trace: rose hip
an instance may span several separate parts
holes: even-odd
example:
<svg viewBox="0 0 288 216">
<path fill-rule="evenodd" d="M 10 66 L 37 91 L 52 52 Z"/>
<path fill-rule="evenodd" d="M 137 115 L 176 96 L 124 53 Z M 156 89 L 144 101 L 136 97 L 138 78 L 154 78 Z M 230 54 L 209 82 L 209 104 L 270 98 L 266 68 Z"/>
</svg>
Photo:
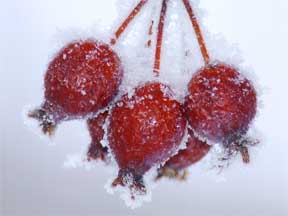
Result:
<svg viewBox="0 0 288 216">
<path fill-rule="evenodd" d="M 187 168 L 193 164 L 197 163 L 199 161 L 208 153 L 210 149 L 210 145 L 196 137 L 191 129 L 189 129 L 188 134 L 188 138 L 185 149 L 179 151 L 176 155 L 171 158 L 159 169 L 158 170 L 158 174 L 157 179 L 162 178 L 160 177 L 165 176 L 171 178 L 176 178 L 180 180 L 185 180 L 187 176 L 187 173 L 186 168 Z M 182 176 L 181 174 L 180 176 L 180 171 L 184 171 Z"/>
<path fill-rule="evenodd" d="M 199 135 L 208 139 L 213 142 L 223 143 L 226 147 L 239 146 L 238 150 L 242 153 L 244 162 L 249 162 L 248 153 L 243 147 L 245 140 L 243 137 L 246 133 L 252 120 L 255 116 L 257 103 L 256 92 L 250 81 L 242 75 L 233 67 L 229 65 L 221 63 L 207 65 L 194 75 L 188 86 L 188 94 L 185 103 L 185 108 L 189 123 L 195 132 Z"/>
<path fill-rule="evenodd" d="M 85 117 L 90 114 L 95 113 L 100 109 L 108 105 L 117 91 L 122 79 L 123 71 L 118 55 L 108 45 L 98 41 L 88 40 L 83 41 L 76 41 L 69 44 L 61 50 L 51 62 L 45 75 L 45 98 L 44 102 L 40 108 L 33 111 L 29 114 L 30 117 L 38 119 L 42 128 L 44 133 L 52 134 L 56 125 L 62 121 L 72 119 Z"/>
<path fill-rule="evenodd" d="M 154 165 L 162 163 L 174 153 L 178 149 L 185 132 L 186 121 L 183 115 L 181 104 L 173 98 L 173 93 L 169 87 L 157 82 L 151 82 L 139 87 L 135 89 L 135 93 L 130 98 L 127 93 L 115 106 L 112 111 L 110 119 L 110 125 L 108 129 L 108 134 L 109 144 L 120 169 L 118 177 L 113 183 L 113 186 L 121 185 L 124 186 L 129 186 L 132 191 L 145 192 L 145 187 L 142 176 Z"/>
<path fill-rule="evenodd" d="M 251 141 L 245 136 L 250 124 L 256 113 L 257 97 L 256 92 L 251 82 L 238 72 L 236 68 L 224 63 L 211 63 L 210 57 L 196 16 L 189 0 L 182 0 L 188 14 L 196 35 L 205 65 L 204 67 L 197 72 L 190 82 L 188 89 L 189 93 L 186 99 L 186 111 L 189 122 L 195 132 L 204 137 L 214 142 L 222 142 L 228 152 L 228 156 L 232 156 L 234 152 L 240 152 L 244 163 L 249 163 L 249 155 L 247 145 L 254 145 L 259 141 Z"/>
</svg>

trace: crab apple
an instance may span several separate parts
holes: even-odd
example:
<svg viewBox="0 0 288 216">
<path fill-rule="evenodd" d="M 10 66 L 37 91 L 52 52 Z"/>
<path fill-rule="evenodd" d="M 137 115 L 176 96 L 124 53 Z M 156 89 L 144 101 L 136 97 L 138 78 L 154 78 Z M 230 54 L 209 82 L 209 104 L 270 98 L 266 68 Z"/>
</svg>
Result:
<svg viewBox="0 0 288 216">
<path fill-rule="evenodd" d="M 108 129 L 108 135 L 109 145 L 119 166 L 119 171 L 118 178 L 113 182 L 112 186 L 122 185 L 130 187 L 131 191 L 145 193 L 146 189 L 143 180 L 143 175 L 153 166 L 164 162 L 178 149 L 185 132 L 186 124 L 186 120 L 184 116 L 182 106 L 178 101 L 174 99 L 174 95 L 171 89 L 167 86 L 158 82 L 149 82 L 137 88 L 131 97 L 127 94 L 122 97 L 112 110 L 110 118 L 110 123 Z"/>
<path fill-rule="evenodd" d="M 186 148 L 182 150 L 181 150 L 174 156 L 169 159 L 162 167 L 158 169 L 158 175 L 156 179 L 158 179 L 164 176 L 172 178 L 176 178 L 180 180 L 185 180 L 187 176 L 187 172 L 185 169 L 191 165 L 196 163 L 202 159 L 208 153 L 210 149 L 210 145 L 196 137 L 194 133 L 190 128 L 188 131 L 188 139 L 186 143 Z M 184 169 L 183 175 L 180 175 L 180 172 L 183 171 Z"/>
<path fill-rule="evenodd" d="M 61 121 L 85 117 L 90 114 L 96 112 L 100 109 L 108 105 L 117 91 L 122 79 L 123 71 L 119 57 L 108 45 L 96 40 L 80 40 L 71 42 L 60 51 L 51 62 L 45 75 L 45 100 L 41 107 L 29 113 L 30 117 L 38 119 L 42 128 L 44 133 L 52 134 L 57 124 Z"/>
<path fill-rule="evenodd" d="M 104 132 L 103 125 L 104 125 L 109 113 L 110 112 L 106 111 L 104 112 L 99 114 L 94 118 L 92 118 L 88 119 L 87 124 L 91 138 L 91 143 L 87 153 L 87 157 L 88 161 L 95 160 L 99 159 L 103 161 L 107 161 L 108 147 L 103 147 L 101 144 L 101 140 L 102 140 L 104 136 Z"/>
<path fill-rule="evenodd" d="M 243 145 L 247 143 L 244 137 L 248 129 L 251 122 L 255 116 L 256 112 L 257 102 L 256 91 L 249 80 L 239 73 L 237 69 L 229 65 L 222 63 L 217 63 L 213 64 L 210 64 L 199 70 L 193 77 L 188 86 L 188 94 L 185 100 L 185 111 L 190 125 L 197 134 L 213 142 L 218 142 L 223 143 L 226 148 L 235 148 L 241 152 L 243 157 L 243 161 L 247 163 L 249 162 L 249 155 L 247 149 Z"/>
</svg>

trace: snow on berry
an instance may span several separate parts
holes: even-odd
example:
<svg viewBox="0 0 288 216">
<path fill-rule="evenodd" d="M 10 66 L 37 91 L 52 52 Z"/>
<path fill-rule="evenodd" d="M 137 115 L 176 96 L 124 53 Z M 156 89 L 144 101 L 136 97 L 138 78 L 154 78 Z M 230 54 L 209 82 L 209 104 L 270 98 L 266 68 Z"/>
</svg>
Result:
<svg viewBox="0 0 288 216">
<path fill-rule="evenodd" d="M 242 154 L 244 162 L 249 162 L 248 153 L 244 146 L 246 140 L 241 140 L 248 130 L 251 122 L 255 116 L 257 103 L 256 92 L 250 81 L 243 76 L 232 66 L 221 63 L 214 63 L 206 66 L 197 72 L 193 77 L 189 84 L 188 89 L 189 93 L 186 98 L 185 104 L 185 108 L 189 123 L 195 132 L 200 136 L 205 138 L 214 143 L 222 143 L 226 146 L 236 146 Z"/>
<path fill-rule="evenodd" d="M 150 168 L 165 161 L 176 152 L 180 145 L 185 132 L 186 122 L 182 110 L 182 105 L 173 98 L 173 93 L 169 87 L 158 82 L 151 82 L 137 88 L 133 96 L 129 99 L 128 94 L 124 95 L 112 110 L 108 132 L 109 145 L 120 169 L 118 176 L 113 183 L 113 186 L 121 185 L 127 186 L 131 189 L 132 195 L 137 192 L 146 193 L 145 185 L 142 177 Z"/>
<path fill-rule="evenodd" d="M 109 39 L 100 37 L 102 41 L 109 41 L 121 58 L 121 63 L 118 56 L 108 45 L 98 41 L 81 39 L 90 37 L 77 34 L 77 40 L 65 46 L 50 64 L 45 77 L 45 100 L 40 108 L 30 113 L 30 116 L 39 120 L 44 132 L 51 134 L 58 123 L 65 120 L 89 118 L 87 125 L 92 139 L 85 160 L 81 157 L 70 157 L 67 165 L 74 167 L 96 159 L 106 160 L 109 156 L 112 167 L 118 163 L 118 177 L 109 183 L 108 191 L 124 190 L 122 197 L 131 208 L 142 204 L 131 201 L 144 200 L 146 196 L 136 196 L 150 193 L 151 182 L 147 183 L 149 175 L 154 180 L 157 167 L 159 176 L 165 175 L 178 177 L 189 166 L 201 160 L 208 152 L 214 165 L 218 163 L 213 156 L 218 152 L 226 151 L 222 160 L 230 161 L 231 156 L 240 151 L 245 162 L 250 161 L 247 146 L 254 144 L 254 140 L 247 138 L 246 133 L 256 113 L 257 95 L 251 81 L 243 76 L 240 51 L 218 39 L 220 35 L 212 36 L 203 30 L 199 8 L 195 10 L 200 0 L 191 1 L 187 0 L 172 1 L 134 0 L 125 2 L 117 1 L 121 9 L 119 18 L 115 23 L 119 26 Z M 186 117 L 189 123 L 188 142 L 184 134 L 187 130 Z M 109 102 L 112 107 L 106 109 Z M 181 148 L 186 142 L 186 149 Z M 151 71 L 154 62 L 154 73 Z M 127 28 L 133 22 L 132 28 Z M 185 101 L 185 107 L 180 103 Z M 158 28 L 156 21 L 159 17 Z M 130 34 L 123 34 L 126 30 Z M 117 185 L 126 186 L 116 188 Z"/>
<path fill-rule="evenodd" d="M 96 113 L 100 109 L 108 105 L 117 92 L 119 86 L 121 82 L 123 74 L 123 69 L 119 58 L 115 52 L 108 45 L 98 41 L 91 40 L 72 42 L 62 49 L 51 62 L 45 75 L 45 98 L 43 103 L 40 108 L 29 113 L 29 116 L 40 121 L 44 133 L 52 134 L 57 124 L 64 120 L 69 120 L 77 118 L 85 117 L 90 114 Z"/>
</svg>

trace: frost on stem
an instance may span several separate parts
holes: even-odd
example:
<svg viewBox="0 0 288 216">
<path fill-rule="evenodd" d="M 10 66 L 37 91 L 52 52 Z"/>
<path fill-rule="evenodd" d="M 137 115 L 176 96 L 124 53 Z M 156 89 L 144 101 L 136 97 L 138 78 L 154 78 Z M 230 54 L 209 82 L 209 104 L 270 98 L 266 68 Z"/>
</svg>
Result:
<svg viewBox="0 0 288 216">
<path fill-rule="evenodd" d="M 135 199 L 135 195 L 143 195 L 147 193 L 147 192 L 143 179 L 143 175 L 136 172 L 136 170 L 127 168 L 129 169 L 120 169 L 118 175 L 118 177 L 113 181 L 112 186 L 113 187 L 119 186 L 119 185 L 124 187 L 127 186 L 129 187 L 131 194 L 131 198 L 134 199 Z"/>
<path fill-rule="evenodd" d="M 183 0 L 183 3 L 189 16 L 191 22 L 195 32 L 203 58 L 206 65 L 208 65 L 210 61 L 210 59 L 206 46 L 198 21 L 196 16 L 194 12 L 190 2 L 188 1 L 190 0 Z"/>
<path fill-rule="evenodd" d="M 115 45 L 117 41 L 117 40 L 127 28 L 128 26 L 139 13 L 143 7 L 148 1 L 149 0 L 141 0 L 128 16 L 117 30 L 115 33 L 115 38 L 112 38 L 110 43 L 113 45 Z"/>
<path fill-rule="evenodd" d="M 162 5 L 158 27 L 157 37 L 157 41 L 155 54 L 154 71 L 155 75 L 158 77 L 160 72 L 161 62 L 161 56 L 162 46 L 164 27 L 165 21 L 167 9 L 168 0 L 163 0 Z"/>
</svg>

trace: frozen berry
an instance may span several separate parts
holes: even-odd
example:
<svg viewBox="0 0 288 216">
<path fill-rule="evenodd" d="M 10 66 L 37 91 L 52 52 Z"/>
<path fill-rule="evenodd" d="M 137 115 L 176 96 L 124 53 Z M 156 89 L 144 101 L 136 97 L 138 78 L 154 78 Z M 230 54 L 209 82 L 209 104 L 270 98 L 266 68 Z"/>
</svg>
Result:
<svg viewBox="0 0 288 216">
<path fill-rule="evenodd" d="M 52 61 L 49 66 L 45 76 L 45 100 L 40 108 L 30 113 L 29 116 L 39 120 L 44 132 L 51 134 L 57 124 L 61 121 L 84 117 L 89 114 L 94 113 L 108 104 L 116 93 L 122 79 L 123 71 L 120 60 L 116 53 L 108 45 L 98 41 L 88 40 L 73 42 L 69 44 L 60 51 Z"/>
<path fill-rule="evenodd" d="M 186 112 L 190 125 L 197 134 L 213 142 L 221 142 L 228 148 L 237 146 L 238 149 L 242 154 L 244 162 L 249 162 L 249 157 L 247 149 L 243 148 L 245 141 L 243 138 L 249 128 L 249 124 L 253 119 L 256 113 L 256 107 L 257 103 L 256 92 L 250 81 L 242 75 L 234 68 L 232 66 L 221 63 L 207 65 L 197 72 L 190 82 L 188 88 L 189 93 L 186 98 L 185 105 Z"/>
<path fill-rule="evenodd" d="M 181 104 L 173 98 L 173 91 L 167 86 L 157 82 L 150 82 L 135 89 L 135 92 L 130 98 L 128 94 L 123 96 L 121 100 L 117 102 L 111 113 L 110 122 L 108 133 L 109 144 L 117 162 L 119 167 L 119 173 L 118 178 L 114 181 L 113 186 L 121 185 L 130 187 L 131 191 L 136 191 L 145 193 L 145 187 L 142 176 L 146 172 L 153 166 L 163 162 L 172 155 L 178 149 L 185 132 L 186 123 Z"/>
<path fill-rule="evenodd" d="M 109 111 L 105 111 L 105 112 L 99 114 L 97 117 L 89 119 L 87 122 L 88 127 L 91 138 L 91 143 L 88 151 L 87 154 L 88 161 L 100 159 L 104 161 L 107 161 L 108 148 L 102 146 L 101 141 L 103 139 L 104 135 L 104 131 L 103 127 L 108 116 Z"/>
<path fill-rule="evenodd" d="M 191 129 L 189 129 L 188 138 L 185 149 L 181 150 L 174 156 L 167 161 L 164 165 L 164 166 L 159 169 L 158 170 L 158 174 L 157 179 L 163 177 L 161 176 L 166 176 L 172 178 L 176 178 L 181 180 L 185 180 L 187 175 L 187 173 L 185 169 L 191 165 L 196 163 L 202 159 L 209 151 L 210 149 L 210 145 L 209 145 L 205 142 L 200 140 L 196 137 Z M 180 171 L 184 171 L 182 175 L 180 175 Z"/>
</svg>

